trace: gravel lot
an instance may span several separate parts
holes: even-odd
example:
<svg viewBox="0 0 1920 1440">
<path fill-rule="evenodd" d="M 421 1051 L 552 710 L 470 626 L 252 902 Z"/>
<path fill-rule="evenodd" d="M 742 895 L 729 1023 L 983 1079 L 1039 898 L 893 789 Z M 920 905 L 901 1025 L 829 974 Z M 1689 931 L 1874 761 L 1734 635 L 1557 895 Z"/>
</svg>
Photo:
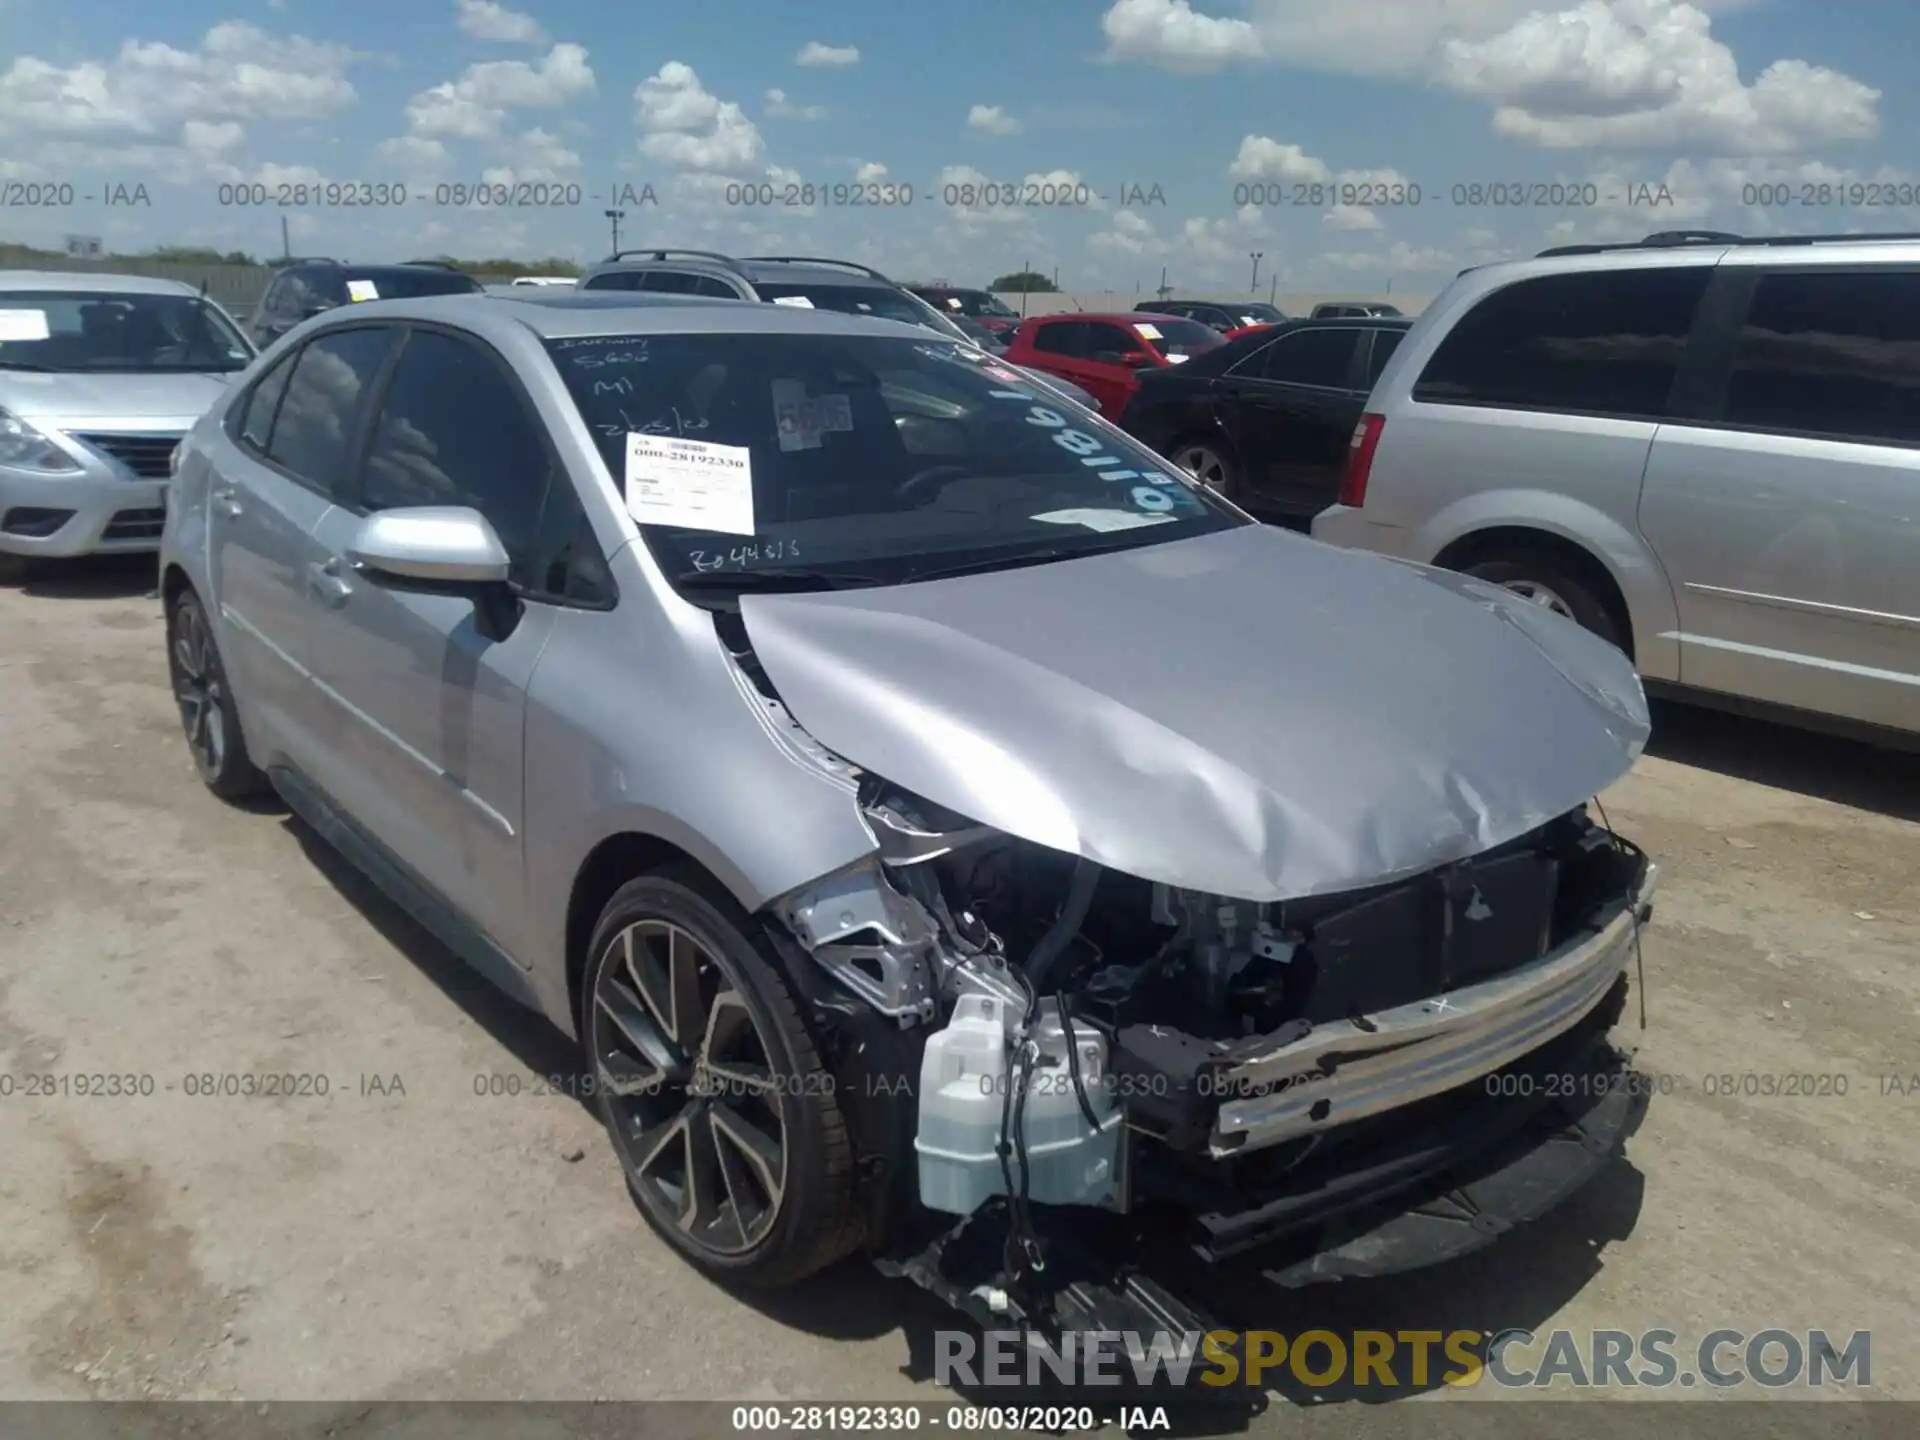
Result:
<svg viewBox="0 0 1920 1440">
<path fill-rule="evenodd" d="M 0 571 L 0 1073 L 152 1074 L 153 1096 L 0 1099 L 0 1398 L 943 1398 L 925 1378 L 943 1311 L 851 1264 L 782 1299 L 747 1301 L 708 1284 L 654 1241 L 633 1209 L 594 1118 L 561 1094 L 478 1097 L 475 1078 L 571 1073 L 568 1043 L 471 977 L 283 812 L 223 807 L 194 778 L 170 707 L 150 561 Z M 1606 800 L 1613 821 L 1659 860 L 1664 879 L 1645 953 L 1649 1015 L 1641 1062 L 1674 1079 L 1617 1170 L 1548 1221 L 1464 1263 L 1411 1277 L 1267 1299 L 1238 1322 L 1277 1329 L 1668 1328 L 1690 1342 L 1719 1327 L 1872 1330 L 1875 1392 L 1920 1400 L 1920 1094 L 1883 1094 L 1883 1074 L 1920 1078 L 1920 759 L 1692 711 L 1661 709 L 1654 752 Z M 184 1094 L 189 1075 L 269 1072 L 326 1076 L 326 1097 L 229 1099 Z M 1844 1074 L 1844 1097 L 1710 1096 L 1708 1075 Z M 1322 1394 L 1314 1430 L 1369 1434 L 1371 1407 Z M 1279 1397 L 1252 1430 L 1298 1432 L 1305 1392 Z"/>
</svg>

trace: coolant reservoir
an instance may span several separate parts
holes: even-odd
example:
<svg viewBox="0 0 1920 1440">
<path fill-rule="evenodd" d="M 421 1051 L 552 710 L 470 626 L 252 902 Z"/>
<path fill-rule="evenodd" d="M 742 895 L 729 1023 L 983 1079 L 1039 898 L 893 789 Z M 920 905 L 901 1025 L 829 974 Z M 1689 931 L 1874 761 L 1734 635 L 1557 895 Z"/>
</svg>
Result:
<svg viewBox="0 0 1920 1440">
<path fill-rule="evenodd" d="M 927 1207 L 966 1215 L 1006 1189 L 998 1147 L 1013 1071 L 1011 1048 L 1021 1017 L 1020 1009 L 992 996 L 971 995 L 960 998 L 948 1025 L 928 1039 L 922 1060 L 916 1141 L 920 1195 Z M 1056 1014 L 1048 1013 L 1032 1032 L 1041 1053 L 1027 1091 L 1024 1131 L 1032 1172 L 1028 1198 L 1037 1203 L 1096 1206 L 1110 1199 L 1115 1186 L 1122 1115 L 1105 1080 L 1105 1041 L 1089 1026 L 1075 1027 L 1082 1082 L 1099 1127 L 1089 1125 L 1067 1067 L 1065 1033 Z M 1017 1154 L 1007 1157 L 1018 1185 L 1020 1172 Z"/>
</svg>

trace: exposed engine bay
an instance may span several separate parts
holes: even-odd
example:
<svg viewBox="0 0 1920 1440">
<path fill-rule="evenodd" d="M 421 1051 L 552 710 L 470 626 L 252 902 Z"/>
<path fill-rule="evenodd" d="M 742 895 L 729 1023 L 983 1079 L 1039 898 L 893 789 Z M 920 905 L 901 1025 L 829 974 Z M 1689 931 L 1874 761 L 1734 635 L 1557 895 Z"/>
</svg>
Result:
<svg viewBox="0 0 1920 1440">
<path fill-rule="evenodd" d="M 1436 1138 L 1452 1132 L 1493 1142 L 1489 1076 L 1517 1063 L 1622 1065 L 1602 1038 L 1620 1012 L 1653 877 L 1645 856 L 1578 809 L 1494 850 L 1404 881 L 1293 903 L 1251 903 L 1156 885 L 977 825 L 865 774 L 857 798 L 880 845 L 876 858 L 809 887 L 779 908 L 786 931 L 833 990 L 867 1013 L 850 1086 L 867 1099 L 855 1121 L 885 1197 L 870 1236 L 884 1263 L 989 1321 L 1084 1327 L 1166 1322 L 1180 1304 L 1136 1275 L 1122 1280 L 1065 1257 L 1104 1237 L 1131 1251 L 1149 1232 L 1193 1261 L 1275 1250 L 1308 1233 L 1318 1249 L 1343 1189 L 1363 1195 L 1432 1174 Z"/>
</svg>

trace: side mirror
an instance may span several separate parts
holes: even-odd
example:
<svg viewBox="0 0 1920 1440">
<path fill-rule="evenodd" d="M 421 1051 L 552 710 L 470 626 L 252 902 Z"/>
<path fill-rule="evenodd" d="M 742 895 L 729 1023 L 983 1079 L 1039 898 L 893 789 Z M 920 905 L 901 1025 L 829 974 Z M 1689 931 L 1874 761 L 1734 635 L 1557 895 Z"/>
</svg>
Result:
<svg viewBox="0 0 1920 1440">
<path fill-rule="evenodd" d="M 332 302 L 324 301 L 310 302 L 302 308 L 300 317 L 302 320 L 309 319 L 321 314 L 334 307 Z"/>
<path fill-rule="evenodd" d="M 1118 363 L 1133 369 L 1151 368 L 1157 365 L 1157 358 L 1150 352 L 1142 350 L 1124 352 L 1118 358 Z"/>
<path fill-rule="evenodd" d="M 370 582 L 395 591 L 456 596 L 474 601 L 479 633 L 489 640 L 501 640 L 510 634 L 520 614 L 520 603 L 509 585 L 510 559 L 492 526 L 478 511 L 465 507 L 408 507 L 372 513 L 363 520 L 347 549 L 347 558 L 357 573 Z"/>
</svg>

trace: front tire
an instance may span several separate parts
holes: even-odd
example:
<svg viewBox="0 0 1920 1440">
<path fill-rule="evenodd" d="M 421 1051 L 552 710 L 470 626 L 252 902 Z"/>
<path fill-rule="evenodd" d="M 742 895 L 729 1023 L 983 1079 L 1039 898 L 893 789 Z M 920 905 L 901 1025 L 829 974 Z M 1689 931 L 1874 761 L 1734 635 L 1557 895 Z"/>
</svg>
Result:
<svg viewBox="0 0 1920 1440">
<path fill-rule="evenodd" d="M 195 591 L 183 585 L 168 602 L 166 614 L 170 679 L 191 756 L 202 780 L 213 793 L 231 803 L 262 793 L 270 787 L 266 777 L 251 761 L 233 695 L 205 609 Z"/>
<path fill-rule="evenodd" d="M 827 1071 L 773 958 L 755 937 L 756 927 L 738 905 L 696 873 L 668 871 L 631 880 L 611 898 L 594 929 L 578 1020 L 599 1110 L 640 1211 L 657 1233 L 695 1265 L 715 1276 L 759 1289 L 793 1284 L 851 1253 L 861 1241 L 851 1142 Z"/>
</svg>

